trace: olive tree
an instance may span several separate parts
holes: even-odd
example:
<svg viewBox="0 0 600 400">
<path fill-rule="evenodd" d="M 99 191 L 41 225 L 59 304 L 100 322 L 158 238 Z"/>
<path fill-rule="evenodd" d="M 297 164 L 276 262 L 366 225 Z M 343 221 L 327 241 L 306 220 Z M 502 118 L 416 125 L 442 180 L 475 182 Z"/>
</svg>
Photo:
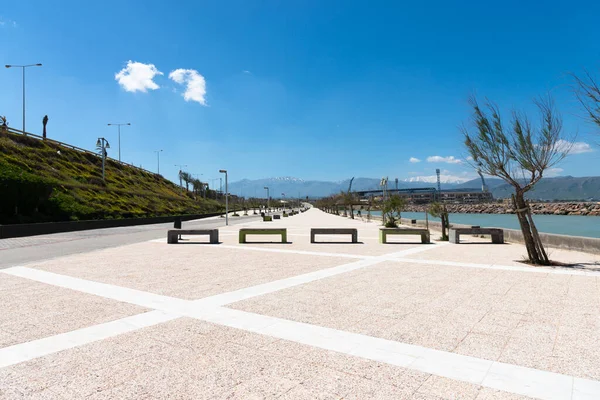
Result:
<svg viewBox="0 0 600 400">
<path fill-rule="evenodd" d="M 519 221 L 530 263 L 545 265 L 551 264 L 541 241 L 530 211 L 529 205 L 524 196 L 543 176 L 544 172 L 564 159 L 570 150 L 572 142 L 562 137 L 562 119 L 555 109 L 551 97 L 541 98 L 535 102 L 540 114 L 539 124 L 535 126 L 524 113 L 514 111 L 507 126 L 497 105 L 489 101 L 481 108 L 475 97 L 472 97 L 470 103 L 472 107 L 472 126 L 462 128 L 466 147 L 472 158 L 472 165 L 486 174 L 500 178 L 513 186 L 515 192 L 512 196 L 513 205 Z"/>
<path fill-rule="evenodd" d="M 445 203 L 435 202 L 430 204 L 428 209 L 428 213 L 434 217 L 441 219 L 442 235 L 441 241 L 449 241 L 448 235 L 449 223 L 449 214 Z"/>
<path fill-rule="evenodd" d="M 401 213 L 406 206 L 406 200 L 398 194 L 395 194 L 388 197 L 382 202 L 381 209 L 383 216 L 384 225 L 387 227 L 396 227 L 401 218 Z"/>
</svg>

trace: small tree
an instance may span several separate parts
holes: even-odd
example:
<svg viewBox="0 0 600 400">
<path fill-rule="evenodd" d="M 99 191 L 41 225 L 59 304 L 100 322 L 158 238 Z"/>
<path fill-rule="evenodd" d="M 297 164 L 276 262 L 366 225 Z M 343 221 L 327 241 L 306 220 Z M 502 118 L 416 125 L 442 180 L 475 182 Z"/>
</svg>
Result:
<svg viewBox="0 0 600 400">
<path fill-rule="evenodd" d="M 386 227 L 396 227 L 401 218 L 401 213 L 406 206 L 406 200 L 402 197 L 396 194 L 390 196 L 382 202 L 382 207 L 381 207 Z"/>
<path fill-rule="evenodd" d="M 342 193 L 341 196 L 343 200 L 345 207 L 349 208 L 350 212 L 350 217 L 354 220 L 353 204 L 355 200 L 355 196 L 353 192 L 348 192 L 346 193 Z"/>
<path fill-rule="evenodd" d="M 550 97 L 534 101 L 540 112 L 541 119 L 539 127 L 533 127 L 526 115 L 513 111 L 510 128 L 505 127 L 498 106 L 488 101 L 484 111 L 473 96 L 470 102 L 473 109 L 472 117 L 473 132 L 464 126 L 462 130 L 465 138 L 465 144 L 473 160 L 474 167 L 489 175 L 499 177 L 514 187 L 515 192 L 511 198 L 521 227 L 530 262 L 534 264 L 548 265 L 550 262 L 540 239 L 529 208 L 524 196 L 542 177 L 545 171 L 560 162 L 570 151 L 570 142 L 561 138 L 562 120 L 555 110 Z"/>
<path fill-rule="evenodd" d="M 442 231 L 442 236 L 441 241 L 449 241 L 447 232 L 449 228 L 449 214 L 445 203 L 435 202 L 429 205 L 428 213 L 434 217 L 441 219 Z"/>
<path fill-rule="evenodd" d="M 43 139 L 45 140 L 47 136 L 46 129 L 47 124 L 49 120 L 48 116 L 46 114 L 43 118 L 42 122 L 43 124 Z"/>
<path fill-rule="evenodd" d="M 4 116 L 0 116 L 0 132 L 6 132 L 8 127 L 7 118 Z"/>
</svg>

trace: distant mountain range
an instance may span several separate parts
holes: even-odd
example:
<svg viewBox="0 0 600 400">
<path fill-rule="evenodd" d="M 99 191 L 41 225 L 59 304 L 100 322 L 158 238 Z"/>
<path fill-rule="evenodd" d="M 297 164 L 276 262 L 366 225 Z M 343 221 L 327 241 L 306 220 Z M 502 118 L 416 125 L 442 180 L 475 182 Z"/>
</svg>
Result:
<svg viewBox="0 0 600 400">
<path fill-rule="evenodd" d="M 246 197 L 266 197 L 266 191 L 263 187 L 268 187 L 272 198 L 281 198 L 283 193 L 288 198 L 296 198 L 301 197 L 318 198 L 348 190 L 350 179 L 337 182 L 325 181 L 307 181 L 292 177 L 278 177 L 253 180 L 246 179 L 229 183 L 229 193 Z M 548 201 L 557 200 L 583 200 L 600 201 L 600 177 L 566 177 L 543 178 L 527 196 L 531 199 Z M 495 198 L 507 198 L 513 193 L 512 186 L 497 178 L 486 179 L 486 183 Z M 462 183 L 448 179 L 441 183 L 442 190 L 471 189 L 475 191 L 481 190 L 481 179 L 470 180 Z M 352 191 L 373 190 L 379 188 L 380 179 L 372 178 L 355 178 L 352 184 Z M 399 189 L 413 188 L 436 187 L 436 183 L 413 178 L 408 180 L 398 180 Z M 395 180 L 389 180 L 388 188 L 396 188 Z"/>
</svg>

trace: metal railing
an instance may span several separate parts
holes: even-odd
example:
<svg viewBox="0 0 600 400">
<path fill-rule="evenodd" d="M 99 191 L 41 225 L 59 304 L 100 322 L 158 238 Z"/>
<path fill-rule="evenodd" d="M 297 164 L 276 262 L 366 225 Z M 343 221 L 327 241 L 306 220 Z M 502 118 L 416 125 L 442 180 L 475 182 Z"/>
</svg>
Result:
<svg viewBox="0 0 600 400">
<path fill-rule="evenodd" d="M 95 152 L 52 139 L 47 138 L 45 139 L 41 136 L 16 129 L 8 127 L 1 127 L 0 132 L 10 133 L 12 134 L 24 136 L 31 137 L 55 144 L 64 147 L 81 152 L 94 155 L 101 158 L 101 155 Z M 105 158 L 115 163 L 124 165 L 140 170 L 153 175 L 157 175 L 156 173 L 134 165 L 108 157 Z"/>
</svg>

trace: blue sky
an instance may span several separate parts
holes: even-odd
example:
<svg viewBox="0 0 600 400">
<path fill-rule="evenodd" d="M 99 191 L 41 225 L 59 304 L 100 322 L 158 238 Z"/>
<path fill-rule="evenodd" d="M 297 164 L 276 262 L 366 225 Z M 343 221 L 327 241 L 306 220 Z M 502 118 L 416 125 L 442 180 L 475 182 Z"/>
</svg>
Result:
<svg viewBox="0 0 600 400">
<path fill-rule="evenodd" d="M 206 180 L 219 176 L 218 169 L 228 169 L 232 180 L 292 175 L 303 179 L 340 180 L 354 176 L 399 178 L 432 177 L 438 167 L 449 177 L 474 178 L 474 172 L 462 162 L 466 156 L 458 126 L 469 118 L 468 97 L 473 92 L 494 100 L 508 113 L 512 107 L 531 111 L 531 99 L 550 91 L 564 119 L 565 136 L 577 135 L 579 154 L 572 154 L 550 174 L 581 176 L 600 175 L 600 132 L 580 118 L 581 112 L 571 92 L 568 72 L 589 69 L 600 76 L 600 27 L 597 23 L 600 7 L 597 1 L 577 1 L 576 5 L 550 0 L 542 8 L 537 1 L 463 2 L 266 1 L 167 2 L 163 1 L 27 1 L 5 3 L 0 10 L 0 43 L 2 64 L 44 63 L 43 67 L 27 70 L 27 131 L 40 134 L 42 116 L 49 114 L 48 136 L 91 150 L 101 135 L 111 142 L 110 156 L 117 158 L 117 131 L 106 123 L 131 122 L 132 126 L 121 129 L 122 160 L 156 171 L 156 150 L 161 149 L 161 174 L 176 180 L 177 164 L 188 164 L 187 170 Z M 0 73 L 0 114 L 7 116 L 11 126 L 21 128 L 21 71 L 1 68 Z"/>
</svg>

